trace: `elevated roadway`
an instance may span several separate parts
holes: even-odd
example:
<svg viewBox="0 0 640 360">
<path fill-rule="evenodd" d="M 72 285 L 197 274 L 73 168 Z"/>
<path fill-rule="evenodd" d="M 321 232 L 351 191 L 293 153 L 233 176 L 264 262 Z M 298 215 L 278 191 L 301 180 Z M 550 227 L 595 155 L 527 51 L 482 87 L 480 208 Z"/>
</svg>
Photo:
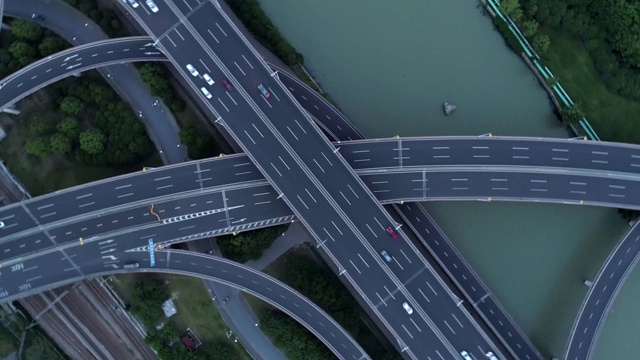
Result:
<svg viewBox="0 0 640 360">
<path fill-rule="evenodd" d="M 604 160 L 596 158 L 595 159 L 591 159 L 592 163 L 597 164 L 608 164 L 609 160 Z M 561 161 L 567 161 L 570 159 L 561 157 L 558 157 L 552 160 L 563 162 Z M 596 153 L 592 153 L 592 155 L 609 155 L 601 151 Z M 621 194 L 610 193 L 608 194 L 613 197 L 620 196 Z M 479 154 L 476 156 L 479 158 L 485 157 L 489 157 L 487 155 Z M 612 189 L 620 189 L 620 185 L 613 185 Z M 579 194 L 583 193 L 579 190 L 574 192 Z M 520 159 L 524 159 L 529 157 L 521 156 Z M 546 191 L 543 189 L 538 189 L 535 191 Z M 464 190 L 464 188 L 457 188 L 457 190 Z M 553 149 L 554 151 L 557 150 L 562 151 L 562 149 Z M 402 155 L 398 158 L 402 161 Z M 399 150 L 403 148 L 399 146 Z M 386 190 L 379 190 L 383 192 Z M 482 149 L 479 146 L 478 149 Z M 633 162 L 631 166 L 634 166 Z M 602 202 L 604 204 L 608 202 Z M 522 150 L 527 150 L 525 149 L 519 149 Z"/>
<path fill-rule="evenodd" d="M 428 300 L 417 298 L 422 286 L 431 286 L 435 293 L 447 294 L 439 278 L 409 242 L 400 242 L 398 248 L 405 248 L 409 264 L 401 269 L 391 269 L 380 257 L 380 244 L 371 244 L 362 232 L 368 228 L 377 237 L 369 222 L 382 234 L 391 220 L 388 215 L 323 137 L 276 81 L 260 58 L 211 2 L 189 4 L 160 1 L 158 5 L 162 12 L 172 12 L 177 19 L 157 33 L 152 32 L 158 40 L 158 45 L 179 69 L 196 92 L 205 86 L 200 78 L 191 76 L 184 67 L 193 61 L 202 73 L 208 72 L 217 79 L 222 75 L 230 80 L 236 89 L 233 95 L 221 94 L 207 101 L 212 111 L 226 116 L 219 119 L 235 138 L 289 205 L 319 241 L 325 233 L 331 239 L 323 247 L 336 263 L 347 262 L 347 254 L 357 254 L 363 263 L 352 263 L 349 271 L 343 273 L 385 326 L 393 332 L 399 346 L 409 357 L 420 358 L 442 354 L 458 355 L 461 348 L 488 349 L 493 347 L 466 312 L 458 310 L 452 297 L 434 298 L 438 306 L 457 314 L 460 336 L 445 338 L 441 330 L 446 322 L 440 313 L 427 314 L 423 309 Z M 224 51 L 216 52 L 202 39 L 214 30 L 224 46 Z M 415 332 L 422 332 L 420 342 L 402 324 L 407 320 L 414 322 Z M 328 172 L 311 166 L 316 156 L 327 163 Z M 271 92 L 271 100 L 267 100 L 256 90 L 260 83 Z M 401 305 L 404 299 L 413 304 L 415 316 L 405 312 Z M 352 206 L 358 209 L 359 217 L 350 219 L 345 212 Z M 348 187 L 354 194 L 335 199 L 339 190 Z M 164 20 L 158 17 L 144 23 L 162 27 Z M 368 266 L 366 277 L 359 271 L 359 266 Z M 145 9 L 142 5 L 135 13 L 144 16 Z M 305 152 L 294 151 L 300 144 L 304 144 Z M 313 211 L 305 202 L 312 202 Z M 247 62 L 240 67 L 237 61 Z M 425 341 L 432 346 L 423 347 Z"/>
<path fill-rule="evenodd" d="M 325 312 L 312 302 L 294 289 L 263 273 L 237 263 L 225 259 L 192 252 L 176 250 L 159 250 L 154 253 L 155 266 L 151 267 L 147 248 L 136 249 L 122 254 L 126 262 L 139 262 L 140 268 L 131 270 L 115 269 L 105 271 L 100 259 L 88 255 L 87 251 L 92 247 L 94 251 L 105 246 L 95 242 L 69 252 L 70 256 L 76 260 L 79 267 L 83 269 L 84 275 L 80 276 L 74 271 L 57 272 L 52 288 L 88 277 L 100 276 L 116 273 L 145 272 L 161 272 L 196 277 L 219 282 L 246 292 L 267 302 L 289 315 L 319 338 L 339 359 L 371 359 L 351 336 Z M 44 257 L 41 266 L 48 267 L 51 271 L 61 265 L 59 253 Z M 38 288 L 25 289 L 25 294 L 38 293 Z M 30 272 L 27 268 L 15 271 Z"/>
<path fill-rule="evenodd" d="M 613 304 L 624 283 L 640 259 L 640 222 L 637 223 L 627 232 L 611 253 L 598 273 L 591 286 L 579 311 L 570 335 L 564 360 L 587 360 L 593 357 L 597 339 Z"/>
<path fill-rule="evenodd" d="M 180 147 L 177 124 L 170 111 L 149 95 L 148 86 L 142 82 L 136 69 L 126 62 L 122 64 L 116 64 L 103 67 L 97 69 L 112 87 L 129 104 L 135 113 L 142 113 L 141 121 L 145 126 L 150 137 L 157 147 L 164 162 L 169 164 L 183 162 L 186 157 L 184 147 Z M 5 16 L 30 20 L 33 13 L 45 14 L 46 20 L 39 23 L 73 45 L 86 44 L 108 39 L 107 35 L 92 21 L 77 10 L 62 1 L 18 0 L 4 0 L 5 10 Z M 91 62 L 85 59 L 86 64 Z M 114 48 L 114 53 L 118 51 Z"/>
<path fill-rule="evenodd" d="M 125 62 L 166 60 L 163 54 L 153 47 L 153 41 L 148 37 L 143 36 L 104 40 L 74 47 L 44 58 L 0 80 L 0 111 L 34 92 L 66 77 L 88 70 L 109 65 L 118 64 Z"/>
</svg>

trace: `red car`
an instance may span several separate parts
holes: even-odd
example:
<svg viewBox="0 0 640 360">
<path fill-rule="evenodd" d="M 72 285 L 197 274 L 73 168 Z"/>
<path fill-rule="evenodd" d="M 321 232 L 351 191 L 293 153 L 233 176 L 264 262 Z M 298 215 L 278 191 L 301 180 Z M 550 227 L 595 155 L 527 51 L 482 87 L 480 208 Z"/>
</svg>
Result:
<svg viewBox="0 0 640 360">
<path fill-rule="evenodd" d="M 388 227 L 386 230 L 391 236 L 392 238 L 396 239 L 398 235 L 397 234 L 392 227 Z"/>
<path fill-rule="evenodd" d="M 231 85 L 227 79 L 223 79 L 222 82 L 225 87 L 227 91 L 232 91 L 233 89 L 232 85 Z"/>
</svg>

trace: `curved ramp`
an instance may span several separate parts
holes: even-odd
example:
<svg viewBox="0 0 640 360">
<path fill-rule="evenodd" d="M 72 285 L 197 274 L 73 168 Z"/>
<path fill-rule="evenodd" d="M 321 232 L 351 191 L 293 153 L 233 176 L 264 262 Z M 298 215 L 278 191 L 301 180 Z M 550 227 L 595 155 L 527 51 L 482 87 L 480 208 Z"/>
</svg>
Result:
<svg viewBox="0 0 640 360">
<path fill-rule="evenodd" d="M 104 66 L 128 62 L 165 60 L 164 56 L 152 46 L 153 42 L 149 37 L 143 36 L 117 39 L 104 40 L 71 48 L 42 59 L 19 71 L 0 80 L 0 110 L 4 109 L 9 106 L 40 89 L 59 80 L 84 71 Z"/>
<path fill-rule="evenodd" d="M 83 269 L 82 275 L 74 271 L 69 271 L 56 274 L 45 274 L 51 285 L 47 288 L 54 288 L 87 278 L 120 273 L 143 272 L 168 273 L 195 277 L 218 282 L 239 289 L 263 300 L 289 315 L 314 334 L 340 359 L 371 359 L 351 336 L 341 326 L 319 307 L 294 289 L 272 277 L 243 265 L 226 259 L 187 251 L 175 250 L 157 250 L 155 254 L 155 267 L 150 267 L 149 254 L 145 251 L 128 252 L 122 255 L 129 262 L 138 262 L 141 268 L 125 270 L 119 267 L 105 270 L 100 263 L 93 258 L 79 259 L 78 265 Z M 27 288 L 21 296 L 33 294 L 43 291 L 45 286 Z M 3 301 L 16 299 L 15 296 L 6 297 Z M 61 254 L 52 254 L 50 261 Z M 57 261 L 54 266 L 59 266 L 61 262 Z"/>
</svg>

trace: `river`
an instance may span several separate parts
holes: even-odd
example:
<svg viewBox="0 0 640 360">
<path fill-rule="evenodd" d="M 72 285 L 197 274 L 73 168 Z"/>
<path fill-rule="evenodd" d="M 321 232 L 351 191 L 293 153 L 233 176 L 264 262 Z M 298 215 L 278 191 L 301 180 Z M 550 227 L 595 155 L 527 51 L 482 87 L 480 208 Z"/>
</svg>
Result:
<svg viewBox="0 0 640 360">
<path fill-rule="evenodd" d="M 436 135 L 479 135 L 483 134 L 566 137 L 567 133 L 553 115 L 551 103 L 546 93 L 520 58 L 508 49 L 478 2 L 471 0 L 408 0 L 392 2 L 380 0 L 362 2 L 334 0 L 310 1 L 260 0 L 263 8 L 282 33 L 304 56 L 307 69 L 350 119 L 369 137 Z M 582 281 L 593 277 L 627 227 L 614 210 L 594 207 L 495 202 L 432 202 L 424 205 L 542 352 L 547 356 L 562 357 L 568 335 L 587 290 Z M 640 293 L 640 276 L 634 275 L 629 280 L 605 327 L 598 347 L 596 359 L 620 358 L 640 350 L 640 342 L 630 340 L 640 329 L 640 314 L 633 316 L 634 300 Z M 452 116 L 445 117 L 441 109 L 444 101 L 455 104 L 458 108 Z"/>
</svg>

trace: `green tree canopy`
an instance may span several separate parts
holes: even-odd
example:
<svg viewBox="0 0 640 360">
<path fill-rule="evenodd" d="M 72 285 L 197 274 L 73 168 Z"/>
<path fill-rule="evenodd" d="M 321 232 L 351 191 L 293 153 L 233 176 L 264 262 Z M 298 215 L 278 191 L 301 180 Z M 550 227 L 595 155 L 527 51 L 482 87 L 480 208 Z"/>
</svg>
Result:
<svg viewBox="0 0 640 360">
<path fill-rule="evenodd" d="M 236 235 L 226 235 L 218 237 L 216 241 L 224 256 L 238 262 L 245 262 L 251 259 L 256 259 L 261 256 L 263 251 L 270 247 L 273 242 L 287 229 L 288 225 L 281 225 L 262 229 L 244 232 Z"/>
<path fill-rule="evenodd" d="M 38 137 L 36 138 L 32 138 L 27 140 L 25 144 L 25 152 L 28 154 L 34 155 L 39 157 L 43 157 L 49 154 L 49 145 L 46 137 Z"/>
<path fill-rule="evenodd" d="M 144 279 L 139 281 L 138 281 L 134 290 L 131 302 L 131 311 L 134 315 L 138 316 L 143 323 L 149 328 L 155 327 L 157 321 L 163 316 L 162 303 L 168 299 L 169 295 L 162 281 L 155 279 Z M 175 334 L 170 328 L 160 334 Z"/>
<path fill-rule="evenodd" d="M 60 105 L 60 109 L 64 112 L 68 114 L 76 116 L 82 114 L 85 108 L 85 104 L 81 100 L 76 97 L 72 96 L 66 96 L 61 100 Z"/>
<path fill-rule="evenodd" d="M 11 24 L 11 34 L 12 38 L 25 41 L 32 42 L 39 40 L 42 36 L 44 29 L 35 23 L 34 22 L 20 19 L 15 19 Z"/>
<path fill-rule="evenodd" d="M 57 129 L 58 131 L 63 134 L 70 138 L 76 138 L 80 132 L 79 123 L 76 119 L 71 117 L 67 117 L 59 123 L 58 122 Z"/>
<path fill-rule="evenodd" d="M 79 137 L 80 146 L 82 150 L 91 155 L 96 155 L 102 153 L 105 149 L 105 143 L 107 139 L 101 131 L 97 129 L 93 129 L 82 132 Z"/>
<path fill-rule="evenodd" d="M 8 51 L 17 62 L 18 67 L 23 67 L 35 61 L 37 53 L 37 51 L 35 47 L 23 41 L 15 41 L 9 45 Z"/>
<path fill-rule="evenodd" d="M 54 135 L 50 139 L 50 143 L 51 151 L 55 154 L 64 155 L 70 153 L 72 149 L 72 140 L 67 136 L 63 134 L 59 133 Z"/>
<path fill-rule="evenodd" d="M 38 46 L 39 51 L 41 56 L 44 57 L 48 56 L 61 51 L 67 48 L 67 44 L 63 40 L 56 36 L 46 36 Z"/>
</svg>

